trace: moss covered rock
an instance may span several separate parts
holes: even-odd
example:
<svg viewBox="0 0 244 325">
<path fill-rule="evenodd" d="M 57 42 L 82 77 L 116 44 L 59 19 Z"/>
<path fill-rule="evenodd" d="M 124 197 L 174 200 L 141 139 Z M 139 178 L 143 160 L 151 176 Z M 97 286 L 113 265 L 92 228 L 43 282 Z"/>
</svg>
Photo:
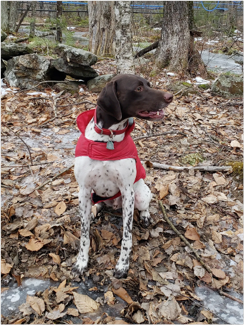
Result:
<svg viewBox="0 0 244 325">
<path fill-rule="evenodd" d="M 212 94 L 222 96 L 227 98 L 240 97 L 243 95 L 243 76 L 231 75 L 222 74 L 217 80 L 216 80 L 212 86 L 211 90 Z"/>
</svg>

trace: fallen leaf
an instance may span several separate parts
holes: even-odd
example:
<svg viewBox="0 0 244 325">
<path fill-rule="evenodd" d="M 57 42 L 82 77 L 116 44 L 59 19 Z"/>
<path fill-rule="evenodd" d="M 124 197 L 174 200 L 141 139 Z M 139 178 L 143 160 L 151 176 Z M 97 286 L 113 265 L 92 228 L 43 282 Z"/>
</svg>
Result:
<svg viewBox="0 0 244 325">
<path fill-rule="evenodd" d="M 213 275 L 217 277 L 217 278 L 224 279 L 226 278 L 226 276 L 225 272 L 219 269 L 212 269 L 212 271 Z"/>
<path fill-rule="evenodd" d="M 53 253 L 49 253 L 49 257 L 50 255 L 53 259 L 53 262 L 60 265 L 61 261 L 60 256 Z"/>
<path fill-rule="evenodd" d="M 22 229 L 18 230 L 19 234 L 24 237 L 33 236 L 33 233 L 31 232 L 27 229 Z"/>
<path fill-rule="evenodd" d="M 198 277 L 201 277 L 202 278 L 205 274 L 206 271 L 205 270 L 202 266 L 196 265 L 198 266 L 194 266 L 194 275 Z"/>
<path fill-rule="evenodd" d="M 121 287 L 117 289 L 113 288 L 112 289 L 113 293 L 115 294 L 125 301 L 129 304 L 131 304 L 133 301 L 126 290 L 123 288 Z"/>
<path fill-rule="evenodd" d="M 231 145 L 230 143 L 231 147 L 236 148 L 241 148 L 241 144 L 236 140 L 231 141 Z"/>
<path fill-rule="evenodd" d="M 101 232 L 101 236 L 102 236 L 104 240 L 108 241 L 112 240 L 110 239 L 115 235 L 113 233 L 104 229 L 102 229 Z"/>
<path fill-rule="evenodd" d="M 44 245 L 45 244 L 41 241 L 32 237 L 29 241 L 25 246 L 28 250 L 33 251 L 37 251 L 41 249 Z"/>
<path fill-rule="evenodd" d="M 225 178 L 217 173 L 213 174 L 214 179 L 218 186 L 219 185 L 225 185 L 226 183 L 226 182 Z"/>
<path fill-rule="evenodd" d="M 214 203 L 218 202 L 218 200 L 216 196 L 212 194 L 207 195 L 206 197 L 202 198 L 203 201 L 210 204 L 214 204 Z"/>
<path fill-rule="evenodd" d="M 218 289 L 219 289 L 227 283 L 229 282 L 229 277 L 227 276 L 226 275 L 225 279 L 218 280 L 214 278 L 212 278 L 212 287 Z"/>
<path fill-rule="evenodd" d="M 75 308 L 68 308 L 66 313 L 68 314 L 66 315 L 72 315 L 70 316 L 78 317 L 79 315 L 79 313 L 77 309 Z"/>
<path fill-rule="evenodd" d="M 21 324 L 25 322 L 26 322 L 26 318 L 21 318 L 23 319 L 20 319 L 14 322 L 14 324 Z"/>
<path fill-rule="evenodd" d="M 188 225 L 186 232 L 185 233 L 185 237 L 189 239 L 197 241 L 196 240 L 200 241 L 198 240 L 200 240 L 200 235 L 199 235 L 194 227 L 190 228 Z"/>
<path fill-rule="evenodd" d="M 206 310 L 201 310 L 201 314 L 203 314 L 207 319 L 212 320 L 213 316 L 213 315 L 210 311 Z"/>
<path fill-rule="evenodd" d="M 67 207 L 65 203 L 66 202 L 61 202 L 56 206 L 55 210 L 55 213 L 59 216 L 64 213 Z"/>
<path fill-rule="evenodd" d="M 27 295 L 26 302 L 30 304 L 31 308 L 37 312 L 40 317 L 45 310 L 45 304 L 43 299 L 33 296 L 31 296 Z"/>
<path fill-rule="evenodd" d="M 99 306 L 99 304 L 89 297 L 89 296 L 76 293 L 77 292 L 73 292 L 74 298 L 74 303 L 76 306 L 79 312 L 83 314 L 84 313 L 91 313 L 97 310 Z"/>
<path fill-rule="evenodd" d="M 8 263 L 6 263 L 6 262 L 3 258 L 1 261 L 1 274 L 8 274 L 12 268 L 14 266 Z"/>
<path fill-rule="evenodd" d="M 115 299 L 112 291 L 107 291 L 104 295 L 104 299 L 107 304 L 110 305 L 114 305 L 115 303 Z"/>
<path fill-rule="evenodd" d="M 169 184 L 165 185 L 161 185 L 163 186 L 160 188 L 159 196 L 160 200 L 161 200 L 169 194 Z"/>
<path fill-rule="evenodd" d="M 132 315 L 132 318 L 135 323 L 140 324 L 144 322 L 145 320 L 145 319 L 142 312 L 140 311 L 142 310 L 138 310 L 137 312 Z"/>
<path fill-rule="evenodd" d="M 212 230 L 212 239 L 216 244 L 217 242 L 217 244 L 222 242 L 222 234 L 221 234 L 218 232 L 214 230 Z"/>
<path fill-rule="evenodd" d="M 174 297 L 169 297 L 168 300 L 165 300 L 157 306 L 159 316 L 162 317 L 164 317 L 169 320 L 174 320 L 180 315 L 181 311 L 181 309 L 179 305 Z"/>
<path fill-rule="evenodd" d="M 65 313 L 62 313 L 58 310 L 54 310 L 50 312 L 46 312 L 45 316 L 49 319 L 51 320 L 55 320 L 62 317 L 66 315 L 66 311 Z"/>
</svg>

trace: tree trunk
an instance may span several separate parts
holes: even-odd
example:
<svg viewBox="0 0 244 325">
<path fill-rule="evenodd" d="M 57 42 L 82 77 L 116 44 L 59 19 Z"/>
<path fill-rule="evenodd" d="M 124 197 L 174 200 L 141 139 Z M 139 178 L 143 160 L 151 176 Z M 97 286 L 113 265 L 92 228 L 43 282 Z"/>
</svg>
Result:
<svg viewBox="0 0 244 325">
<path fill-rule="evenodd" d="M 103 56 L 108 55 L 113 55 L 114 53 L 113 47 L 114 35 L 114 1 L 88 1 L 89 23 L 89 50 L 93 53 L 97 55 Z"/>
<path fill-rule="evenodd" d="M 32 4 L 32 13 L 30 25 L 30 29 L 29 38 L 34 38 L 35 36 L 35 29 L 36 13 L 36 1 L 33 1 Z"/>
<path fill-rule="evenodd" d="M 62 43 L 62 29 L 61 25 L 62 13 L 62 1 L 57 1 L 57 42 Z"/>
<path fill-rule="evenodd" d="M 170 70 L 181 71 L 185 72 L 188 67 L 188 55 L 190 40 L 189 17 L 188 5 L 187 1 L 164 1 L 163 22 L 161 40 L 159 41 L 159 45 L 157 53 L 156 65 L 160 68 L 168 67 Z"/>
<path fill-rule="evenodd" d="M 29 11 L 31 6 L 29 5 L 27 5 L 27 7 L 23 14 L 22 15 L 17 26 L 16 27 L 15 32 L 17 33 L 21 25 L 21 24 L 26 16 L 28 12 Z"/>
<path fill-rule="evenodd" d="M 9 2 L 9 25 L 8 29 L 9 33 L 13 33 L 14 32 L 16 27 L 16 23 L 18 20 L 18 0 L 13 0 Z"/>
<path fill-rule="evenodd" d="M 132 18 L 131 1 L 116 1 L 115 4 L 115 53 L 117 69 L 117 73 L 129 73 L 134 74 L 134 66 L 132 46 Z"/>
<path fill-rule="evenodd" d="M 0 23 L 1 29 L 5 32 L 9 31 L 8 30 L 8 1 L 6 0 L 1 0 L 0 3 Z"/>
</svg>

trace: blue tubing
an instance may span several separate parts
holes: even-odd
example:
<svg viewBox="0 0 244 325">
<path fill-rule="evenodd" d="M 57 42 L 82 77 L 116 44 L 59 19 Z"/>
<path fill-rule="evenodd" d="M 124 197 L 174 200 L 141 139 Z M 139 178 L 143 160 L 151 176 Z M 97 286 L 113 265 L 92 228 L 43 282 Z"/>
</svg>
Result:
<svg viewBox="0 0 244 325">
<path fill-rule="evenodd" d="M 203 1 L 204 0 L 201 0 L 201 4 L 203 8 L 204 10 L 205 8 L 205 10 L 210 12 L 215 10 L 218 6 L 219 5 L 219 0 L 218 1 L 218 3 L 215 5 L 217 6 L 212 9 L 208 9 L 204 6 Z"/>
</svg>

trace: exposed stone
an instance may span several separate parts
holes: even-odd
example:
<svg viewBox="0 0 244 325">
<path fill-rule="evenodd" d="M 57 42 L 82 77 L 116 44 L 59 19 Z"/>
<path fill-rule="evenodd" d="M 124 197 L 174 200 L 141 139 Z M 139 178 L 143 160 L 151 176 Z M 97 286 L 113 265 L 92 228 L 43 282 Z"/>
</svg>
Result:
<svg viewBox="0 0 244 325">
<path fill-rule="evenodd" d="M 77 67 L 77 65 L 87 66 L 91 66 L 97 62 L 97 56 L 92 53 L 87 51 L 62 44 L 60 44 L 55 48 L 55 52 L 61 56 L 64 60 L 65 61 L 67 61 L 70 66 Z"/>
<path fill-rule="evenodd" d="M 76 64 L 75 66 L 74 62 L 72 65 L 68 62 L 63 59 L 64 58 L 58 58 L 60 59 L 55 59 L 51 60 L 51 67 L 53 67 L 59 71 L 64 73 L 76 79 L 83 79 L 81 80 L 87 81 L 98 76 L 97 72 L 92 68 L 89 66 L 82 65 Z"/>
<path fill-rule="evenodd" d="M 1 28 L 1 42 L 3 42 L 7 37 L 7 33 L 5 33 Z"/>
<path fill-rule="evenodd" d="M 238 97 L 242 96 L 243 94 L 243 76 L 231 75 L 222 74 L 219 77 L 213 84 L 211 90 L 212 93 L 216 95 L 222 96 L 227 98 Z"/>
<path fill-rule="evenodd" d="M 105 75 L 99 76 L 95 78 L 90 80 L 87 82 L 87 86 L 89 90 L 96 93 L 100 93 L 101 91 L 106 85 L 115 75 L 113 74 L 109 74 Z"/>
<path fill-rule="evenodd" d="M 181 95 L 185 96 L 189 94 L 195 94 L 197 93 L 197 89 L 194 88 L 192 84 L 186 82 L 178 81 L 176 82 L 174 82 L 168 86 L 167 85 L 168 90 L 173 91 L 171 92 L 177 93 L 181 91 Z"/>
<path fill-rule="evenodd" d="M 18 56 L 33 53 L 33 50 L 28 47 L 28 46 L 24 44 L 8 43 L 2 42 L 1 45 L 1 55 L 2 59 L 8 60 L 16 56 Z"/>
<path fill-rule="evenodd" d="M 28 88 L 32 88 L 35 82 L 40 82 L 45 80 L 49 80 L 51 78 L 50 61 L 44 57 L 40 56 L 36 54 L 28 54 L 16 57 L 10 59 L 7 63 L 7 67 L 4 73 L 5 77 L 7 81 L 11 87 L 19 87 L 22 89 Z"/>
<path fill-rule="evenodd" d="M 57 83 L 55 84 L 54 89 L 60 92 L 61 91 L 68 92 L 72 94 L 80 92 L 79 91 L 79 84 L 80 84 L 79 82 L 71 81 L 72 82 L 62 83 Z"/>
</svg>

